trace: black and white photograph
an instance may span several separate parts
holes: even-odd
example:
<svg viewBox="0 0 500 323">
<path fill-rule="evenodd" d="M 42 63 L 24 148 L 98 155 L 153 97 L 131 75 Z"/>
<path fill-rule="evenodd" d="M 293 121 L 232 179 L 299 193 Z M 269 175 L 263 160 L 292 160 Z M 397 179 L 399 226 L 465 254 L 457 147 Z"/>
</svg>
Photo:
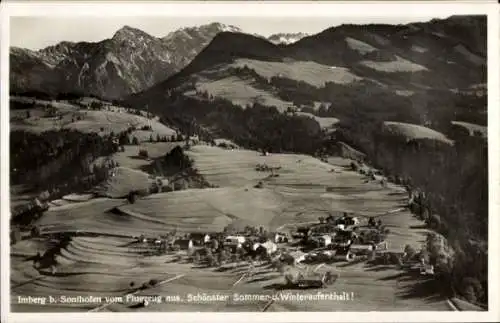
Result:
<svg viewBox="0 0 500 323">
<path fill-rule="evenodd" d="M 488 258 L 499 251 L 489 219 L 491 194 L 488 143 L 492 140 L 490 95 L 498 105 L 498 83 L 489 94 L 489 63 L 493 59 L 488 39 L 500 38 L 490 19 L 498 20 L 498 9 L 492 16 L 486 4 L 455 12 L 451 6 L 414 12 L 400 5 L 397 14 L 366 9 L 339 14 L 333 4 L 328 14 L 314 16 L 304 7 L 302 15 L 281 13 L 259 16 L 256 3 L 249 12 L 243 5 L 233 7 L 233 14 L 218 14 L 190 5 L 197 14 L 107 15 L 95 5 L 96 15 L 53 13 L 10 14 L 2 27 L 8 31 L 8 42 L 2 41 L 2 239 L 2 267 L 8 264 L 3 299 L 12 314 L 70 314 L 161 313 L 205 313 L 221 312 L 288 313 L 291 321 L 295 312 L 363 312 L 366 319 L 373 312 L 448 312 L 458 318 L 466 312 L 473 318 L 499 311 L 491 275 L 498 275 Z M 402 314 L 401 321 L 412 319 L 410 313 Z"/>
</svg>

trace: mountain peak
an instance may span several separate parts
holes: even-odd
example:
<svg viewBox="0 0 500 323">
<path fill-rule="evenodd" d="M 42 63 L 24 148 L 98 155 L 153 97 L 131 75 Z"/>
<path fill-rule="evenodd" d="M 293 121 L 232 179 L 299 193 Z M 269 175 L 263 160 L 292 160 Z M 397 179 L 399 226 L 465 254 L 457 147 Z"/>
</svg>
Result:
<svg viewBox="0 0 500 323">
<path fill-rule="evenodd" d="M 230 25 L 226 25 L 218 22 L 213 22 L 211 23 L 194 27 L 187 27 L 179 29 L 170 33 L 162 38 L 165 40 L 172 39 L 177 37 L 190 38 L 194 37 L 197 38 L 199 37 L 212 38 L 217 34 L 221 32 L 229 32 L 242 33 L 241 29 L 235 26 Z"/>
<path fill-rule="evenodd" d="M 296 42 L 303 38 L 308 36 L 308 34 L 300 32 L 298 33 L 280 33 L 274 34 L 268 37 L 268 40 L 275 44 L 291 44 Z"/>
<path fill-rule="evenodd" d="M 236 26 L 223 24 L 218 22 L 212 22 L 212 23 L 205 25 L 199 27 L 202 28 L 210 28 L 218 30 L 221 32 L 238 32 L 236 33 L 242 32 L 242 30 Z"/>
<path fill-rule="evenodd" d="M 112 38 L 113 40 L 117 40 L 119 41 L 129 39 L 131 39 L 142 36 L 143 37 L 153 37 L 141 30 L 127 25 L 125 25 L 117 31 L 115 33 Z"/>
</svg>

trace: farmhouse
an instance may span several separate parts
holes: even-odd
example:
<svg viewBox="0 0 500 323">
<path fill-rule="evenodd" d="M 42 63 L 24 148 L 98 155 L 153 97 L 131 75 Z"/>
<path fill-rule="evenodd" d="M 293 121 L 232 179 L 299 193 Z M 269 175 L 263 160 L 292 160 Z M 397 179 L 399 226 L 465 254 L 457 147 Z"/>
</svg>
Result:
<svg viewBox="0 0 500 323">
<path fill-rule="evenodd" d="M 332 244 L 332 237 L 328 235 L 312 235 L 310 239 L 311 242 L 316 244 L 319 247 L 324 247 L 328 246 Z"/>
<path fill-rule="evenodd" d="M 197 245 L 203 245 L 208 243 L 211 239 L 210 235 L 208 233 L 204 233 L 194 232 L 189 234 L 189 238 L 192 239 L 194 244 Z"/>
<path fill-rule="evenodd" d="M 297 250 L 298 251 L 293 251 L 289 253 L 288 254 L 292 257 L 293 257 L 295 264 L 298 264 L 302 262 L 306 259 L 306 255 L 304 252 Z"/>
<path fill-rule="evenodd" d="M 268 240 L 268 241 L 261 243 L 258 242 L 253 244 L 252 249 L 253 251 L 257 251 L 259 249 L 264 249 L 267 254 L 270 255 L 276 253 L 278 249 L 277 245 L 273 242 Z"/>
<path fill-rule="evenodd" d="M 178 239 L 176 239 L 173 243 L 174 246 L 177 246 L 182 250 L 192 249 L 194 245 L 192 239 L 182 238 Z"/>
<path fill-rule="evenodd" d="M 349 250 L 353 253 L 357 255 L 360 254 L 368 254 L 373 251 L 375 250 L 375 246 L 372 244 L 352 244 L 349 246 Z"/>
<path fill-rule="evenodd" d="M 288 236 L 284 233 L 282 233 L 278 232 L 274 234 L 274 242 L 277 243 L 284 243 L 288 242 Z"/>
<path fill-rule="evenodd" d="M 245 244 L 246 238 L 243 236 L 240 235 L 236 236 L 228 236 L 225 238 L 224 245 L 233 246 L 242 246 L 244 242 Z"/>
<path fill-rule="evenodd" d="M 349 262 L 355 260 L 356 257 L 354 253 L 349 250 L 349 248 L 339 248 L 335 254 L 334 256 L 334 260 L 339 261 L 347 261 Z"/>
</svg>

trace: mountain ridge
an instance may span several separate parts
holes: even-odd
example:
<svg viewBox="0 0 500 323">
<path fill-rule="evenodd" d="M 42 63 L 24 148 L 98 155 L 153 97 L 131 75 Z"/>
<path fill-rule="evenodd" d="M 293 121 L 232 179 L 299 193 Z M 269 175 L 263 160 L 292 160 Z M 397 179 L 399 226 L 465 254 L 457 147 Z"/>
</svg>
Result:
<svg viewBox="0 0 500 323">
<path fill-rule="evenodd" d="M 185 28 L 170 33 L 163 37 L 155 37 L 139 29 L 126 25 L 116 31 L 112 37 L 96 42 L 72 42 L 64 41 L 35 51 L 12 46 L 10 51 L 11 73 L 10 79 L 13 92 L 22 92 L 37 91 L 53 93 L 62 92 L 81 92 L 100 96 L 106 98 L 118 98 L 145 89 L 164 79 L 183 68 L 197 55 L 202 48 L 208 44 L 217 33 L 224 30 L 239 31 L 239 28 L 218 23 L 211 23 L 197 27 Z"/>
<path fill-rule="evenodd" d="M 470 62 L 470 57 L 459 52 L 454 48 L 460 44 L 467 52 L 473 42 L 466 38 L 461 42 L 451 38 L 445 41 L 434 34 L 439 29 L 427 27 L 426 23 L 404 25 L 343 25 L 329 28 L 317 34 L 307 36 L 292 44 L 274 44 L 270 41 L 248 34 L 220 33 L 182 70 L 168 79 L 153 86 L 151 90 L 163 87 L 168 88 L 178 79 L 222 63 L 228 64 L 235 59 L 240 58 L 260 59 L 266 61 L 310 61 L 335 68 L 344 67 L 369 79 L 379 79 L 397 85 L 403 79 L 414 90 L 425 85 L 412 84 L 439 72 L 443 75 L 433 80 L 434 85 L 443 88 L 461 88 L 484 82 L 486 73 L 484 56 L 477 59 L 483 62 L 477 65 Z M 378 69 L 377 64 L 381 66 L 393 64 L 405 65 L 416 70 L 406 76 L 404 71 L 393 73 Z M 486 29 L 486 20 L 479 17 L 472 17 L 472 21 Z M 438 26 L 447 24 L 439 20 L 430 23 Z M 454 23 L 459 18 L 453 18 Z M 478 53 L 482 53 L 480 46 Z M 411 75 L 413 82 L 409 81 Z M 464 21 L 469 21 L 467 16 Z M 460 37 L 460 34 L 452 36 Z"/>
</svg>

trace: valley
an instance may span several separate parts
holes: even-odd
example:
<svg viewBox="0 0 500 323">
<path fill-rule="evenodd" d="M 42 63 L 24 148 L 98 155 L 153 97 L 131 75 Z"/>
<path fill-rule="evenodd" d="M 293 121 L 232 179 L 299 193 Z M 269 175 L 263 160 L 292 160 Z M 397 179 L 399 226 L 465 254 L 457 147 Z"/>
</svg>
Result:
<svg viewBox="0 0 500 323">
<path fill-rule="evenodd" d="M 279 273 L 269 269 L 264 262 L 256 267 L 252 276 L 242 280 L 237 286 L 231 286 L 248 268 L 246 263 L 228 263 L 220 267 L 204 269 L 190 262 L 185 251 L 149 256 L 140 255 L 147 250 L 154 251 L 154 246 L 136 243 L 133 237 L 142 235 L 153 237 L 161 235 L 175 228 L 179 233 L 218 232 L 230 224 L 242 228 L 248 225 L 263 226 L 272 232 L 280 227 L 318 221 L 318 217 L 349 211 L 361 217 L 378 216 L 392 232 L 387 239 L 390 249 L 399 252 L 408 244 L 418 249 L 425 239 L 425 229 L 411 229 L 420 223 L 408 210 L 400 209 L 406 195 L 403 189 L 395 185 L 383 188 L 376 182 L 365 183 L 364 176 L 348 170 L 349 160 L 335 157 L 326 162 L 302 155 L 282 155 L 260 156 L 258 152 L 242 150 L 231 151 L 205 145 L 195 145 L 187 152 L 200 172 L 211 182 L 220 187 L 211 189 L 191 189 L 150 195 L 131 204 L 123 199 L 95 198 L 88 201 L 72 202 L 62 206 L 52 206 L 36 224 L 40 229 L 40 237 L 21 241 L 12 247 L 12 295 L 95 296 L 123 295 L 135 289 L 129 287 L 132 281 L 138 286 L 152 279 L 161 280 L 183 275 L 161 286 L 148 288 L 137 295 L 186 295 L 190 293 L 249 293 L 270 294 L 269 286 L 282 284 L 283 278 Z M 351 301 L 291 302 L 276 302 L 267 310 L 362 311 L 371 309 L 384 310 L 450 310 L 445 298 L 425 299 L 433 295 L 420 295 L 415 291 L 426 282 L 417 276 L 403 279 L 405 272 L 392 266 L 377 267 L 339 262 L 329 265 L 340 277 L 333 287 L 322 291 L 355 293 L 355 299 Z M 261 310 L 265 302 L 203 302 L 192 304 L 169 302 L 136 309 L 124 304 L 110 304 L 104 311 L 194 311 Z M 36 272 L 26 257 L 30 257 L 38 250 L 42 253 L 47 250 L 46 240 L 52 235 L 79 232 L 55 258 L 57 274 L 53 276 Z M 270 179 L 254 170 L 256 163 L 281 166 L 278 177 Z M 96 305 L 58 304 L 44 307 L 44 311 L 62 310 L 89 311 Z M 35 305 L 14 305 L 13 311 L 30 311 Z M 252 187 L 261 180 L 265 186 L 259 189 Z M 123 163 L 125 167 L 134 167 L 134 160 L 130 158 L 131 164 Z M 109 213 L 114 209 L 120 210 L 119 214 Z M 398 209 L 392 214 L 383 214 Z"/>
<path fill-rule="evenodd" d="M 10 109 L 11 307 L 13 312 L 24 312 L 331 311 L 485 311 L 488 301 L 488 136 L 485 35 L 480 33 L 487 23 L 483 16 L 454 16 L 447 19 L 403 25 L 339 25 L 315 34 L 278 34 L 267 37 L 245 33 L 237 27 L 216 23 L 174 31 L 160 39 L 128 25 L 100 43 L 64 43 L 35 52 L 12 48 Z M 28 295 L 39 300 L 30 302 L 18 297 Z M 42 305 L 47 294 L 57 299 Z M 235 295 L 255 295 L 245 301 Z M 298 301 L 287 295 L 302 295 Z"/>
</svg>

